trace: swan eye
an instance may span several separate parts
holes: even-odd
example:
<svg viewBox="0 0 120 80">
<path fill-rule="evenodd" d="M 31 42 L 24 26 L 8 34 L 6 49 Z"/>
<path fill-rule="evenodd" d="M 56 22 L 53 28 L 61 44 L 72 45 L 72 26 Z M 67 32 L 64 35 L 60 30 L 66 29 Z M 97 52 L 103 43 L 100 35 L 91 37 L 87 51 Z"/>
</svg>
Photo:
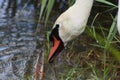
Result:
<svg viewBox="0 0 120 80">
<path fill-rule="evenodd" d="M 59 27 L 59 24 L 56 24 L 54 28 L 53 28 L 49 37 L 49 39 L 52 43 L 54 41 L 53 36 L 54 36 L 58 39 L 60 39 L 58 31 Z"/>
</svg>

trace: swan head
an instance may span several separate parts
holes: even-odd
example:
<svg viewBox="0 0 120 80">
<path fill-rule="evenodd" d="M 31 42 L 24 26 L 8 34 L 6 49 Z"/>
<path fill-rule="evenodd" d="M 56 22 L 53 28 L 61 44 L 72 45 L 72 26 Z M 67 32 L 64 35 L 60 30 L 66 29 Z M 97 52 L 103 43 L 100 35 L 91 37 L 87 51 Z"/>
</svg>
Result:
<svg viewBox="0 0 120 80">
<path fill-rule="evenodd" d="M 49 38 L 50 42 L 52 42 L 52 46 L 48 59 L 49 63 L 52 63 L 57 55 L 64 49 L 64 43 L 61 38 L 59 34 L 59 29 L 60 25 L 58 24 L 56 24 L 52 30 L 50 35 Z"/>
</svg>

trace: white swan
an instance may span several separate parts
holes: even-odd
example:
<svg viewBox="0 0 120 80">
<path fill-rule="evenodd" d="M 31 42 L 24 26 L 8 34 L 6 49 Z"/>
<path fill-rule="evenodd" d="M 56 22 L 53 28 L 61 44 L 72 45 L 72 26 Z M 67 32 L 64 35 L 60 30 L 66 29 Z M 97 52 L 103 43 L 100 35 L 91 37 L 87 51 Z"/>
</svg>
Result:
<svg viewBox="0 0 120 80">
<path fill-rule="evenodd" d="M 49 62 L 52 62 L 57 55 L 62 51 L 67 43 L 68 42 L 76 37 L 81 34 L 84 30 L 86 26 L 90 13 L 94 0 L 76 0 L 76 1 L 73 6 L 72 6 L 59 16 L 54 25 L 51 32 L 50 37 L 50 41 L 53 43 L 52 48 L 51 50 L 48 58 Z"/>
<path fill-rule="evenodd" d="M 120 34 L 120 0 L 117 1 L 119 1 L 118 4 L 118 15 L 117 22 L 117 26 L 119 34 Z"/>
</svg>

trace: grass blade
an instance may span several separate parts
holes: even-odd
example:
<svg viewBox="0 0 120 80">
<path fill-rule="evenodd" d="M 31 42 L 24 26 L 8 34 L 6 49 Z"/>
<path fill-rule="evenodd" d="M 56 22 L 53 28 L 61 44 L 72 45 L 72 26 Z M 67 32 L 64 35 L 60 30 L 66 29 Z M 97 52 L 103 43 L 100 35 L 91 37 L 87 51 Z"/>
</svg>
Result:
<svg viewBox="0 0 120 80">
<path fill-rule="evenodd" d="M 118 7 L 116 5 L 108 1 L 104 0 L 95 0 L 98 2 L 106 4 L 111 6 Z"/>
<path fill-rule="evenodd" d="M 47 22 L 49 17 L 50 13 L 52 10 L 55 0 L 49 0 L 48 3 L 47 8 L 46 12 L 47 10 L 45 21 L 45 26 Z"/>
</svg>

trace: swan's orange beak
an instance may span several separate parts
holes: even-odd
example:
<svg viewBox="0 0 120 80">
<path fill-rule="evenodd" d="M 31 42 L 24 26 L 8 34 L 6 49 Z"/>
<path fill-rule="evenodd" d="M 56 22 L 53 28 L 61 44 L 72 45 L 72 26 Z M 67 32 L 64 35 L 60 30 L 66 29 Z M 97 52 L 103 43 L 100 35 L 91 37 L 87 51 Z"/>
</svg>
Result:
<svg viewBox="0 0 120 80">
<path fill-rule="evenodd" d="M 53 45 L 50 52 L 48 59 L 49 63 L 52 63 L 57 55 L 64 49 L 64 46 L 62 41 L 58 39 L 54 36 L 52 36 L 53 38 Z"/>
</svg>

